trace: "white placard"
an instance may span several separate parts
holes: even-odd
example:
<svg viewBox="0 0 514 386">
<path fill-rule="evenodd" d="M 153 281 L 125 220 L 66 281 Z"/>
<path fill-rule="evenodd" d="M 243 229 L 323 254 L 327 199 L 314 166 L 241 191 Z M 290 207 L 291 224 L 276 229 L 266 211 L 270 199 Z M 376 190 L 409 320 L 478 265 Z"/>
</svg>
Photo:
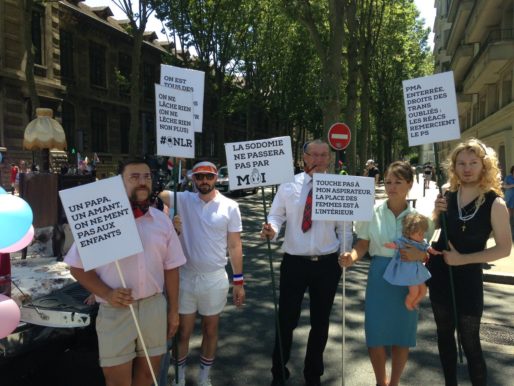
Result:
<svg viewBox="0 0 514 386">
<path fill-rule="evenodd" d="M 161 64 L 161 78 L 160 82 L 162 86 L 177 89 L 181 91 L 191 92 L 193 100 L 193 128 L 195 132 L 202 132 L 203 118 L 204 85 L 205 81 L 205 73 L 202 71 L 188 69 L 167 65 Z"/>
<path fill-rule="evenodd" d="M 312 220 L 343 221 L 370 221 L 372 217 L 374 204 L 375 192 L 375 186 L 374 179 L 370 177 L 359 177 L 347 175 L 341 175 L 313 173 L 313 193 L 312 216 Z"/>
<path fill-rule="evenodd" d="M 117 176 L 69 189 L 61 190 L 59 194 L 84 267 L 86 271 L 118 260 L 142 252 L 143 248 L 135 222 L 133 214 L 121 176 Z"/>
<path fill-rule="evenodd" d="M 194 143 L 192 97 L 192 93 L 180 91 L 172 88 L 168 88 L 155 84 L 155 90 L 156 112 L 156 121 L 157 155 L 190 158 L 195 158 Z"/>
<path fill-rule="evenodd" d="M 403 88 L 409 146 L 413 146 L 456 139 L 460 138 L 460 134 L 459 121 L 453 72 L 451 71 L 425 77 L 407 80 L 403 80 Z"/>
<path fill-rule="evenodd" d="M 225 143 L 229 180 L 230 190 L 235 190 L 263 186 L 280 184 L 286 182 L 290 182 L 294 180 L 294 171 L 290 137 L 284 136 L 261 140 L 231 143 Z"/>
</svg>

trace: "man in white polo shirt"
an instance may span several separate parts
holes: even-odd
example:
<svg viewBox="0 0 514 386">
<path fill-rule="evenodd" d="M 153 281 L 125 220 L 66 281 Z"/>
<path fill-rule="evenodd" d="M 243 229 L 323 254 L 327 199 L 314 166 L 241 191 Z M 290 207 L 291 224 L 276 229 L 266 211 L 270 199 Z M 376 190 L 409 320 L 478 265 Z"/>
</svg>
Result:
<svg viewBox="0 0 514 386">
<path fill-rule="evenodd" d="M 196 163 L 192 170 L 192 176 L 197 192 L 177 192 L 177 209 L 182 221 L 182 229 L 180 239 L 188 262 L 180 270 L 179 314 L 180 318 L 178 351 L 179 373 L 179 385 L 185 385 L 185 372 L 190 338 L 193 332 L 197 312 L 202 318 L 202 337 L 199 386 L 211 386 L 209 372 L 213 364 L 217 345 L 219 317 L 225 305 L 229 287 L 229 283 L 225 267 L 227 263 L 227 250 L 230 257 L 233 274 L 233 302 L 238 307 L 242 306 L 245 298 L 242 270 L 242 245 L 240 235 L 242 228 L 241 216 L 237 203 L 219 193 L 215 188 L 217 177 L 217 168 L 213 163 L 204 161 Z M 165 191 L 160 194 L 161 199 L 170 207 L 174 206 L 173 192 Z"/>
</svg>

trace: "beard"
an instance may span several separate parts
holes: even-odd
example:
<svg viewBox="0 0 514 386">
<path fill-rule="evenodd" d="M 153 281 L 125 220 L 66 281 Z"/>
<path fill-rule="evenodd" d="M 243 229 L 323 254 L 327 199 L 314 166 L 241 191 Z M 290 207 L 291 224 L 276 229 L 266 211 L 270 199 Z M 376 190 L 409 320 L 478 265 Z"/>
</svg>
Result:
<svg viewBox="0 0 514 386">
<path fill-rule="evenodd" d="M 129 199 L 133 202 L 144 201 L 150 198 L 151 190 L 146 186 L 139 186 L 132 191 L 130 196 Z M 139 199 L 139 192 L 142 191 L 142 190 L 146 192 L 146 196 L 141 199 Z"/>
<path fill-rule="evenodd" d="M 208 184 L 195 184 L 197 190 L 202 194 L 208 194 L 214 190 L 216 186 L 212 185 L 212 186 Z"/>
</svg>

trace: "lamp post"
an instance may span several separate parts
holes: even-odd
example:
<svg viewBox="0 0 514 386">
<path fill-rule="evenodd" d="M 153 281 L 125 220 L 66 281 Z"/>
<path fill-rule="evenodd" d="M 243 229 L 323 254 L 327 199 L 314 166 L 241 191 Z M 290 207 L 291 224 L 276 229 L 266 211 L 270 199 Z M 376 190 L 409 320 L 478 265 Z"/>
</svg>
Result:
<svg viewBox="0 0 514 386">
<path fill-rule="evenodd" d="M 52 149 L 64 150 L 67 146 L 65 133 L 60 123 L 53 118 L 53 113 L 52 109 L 46 108 L 36 108 L 36 118 L 27 125 L 24 135 L 23 147 L 28 150 L 41 150 L 42 159 L 42 163 L 40 171 L 45 172 L 49 172 L 49 150 Z"/>
</svg>

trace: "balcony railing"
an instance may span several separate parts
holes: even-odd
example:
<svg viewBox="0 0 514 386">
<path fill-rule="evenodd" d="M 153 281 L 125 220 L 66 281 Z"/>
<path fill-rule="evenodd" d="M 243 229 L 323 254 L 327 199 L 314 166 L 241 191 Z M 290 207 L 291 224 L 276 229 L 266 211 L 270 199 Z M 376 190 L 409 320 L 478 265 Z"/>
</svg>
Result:
<svg viewBox="0 0 514 386">
<path fill-rule="evenodd" d="M 483 43 L 482 43 L 478 52 L 474 57 L 463 79 L 467 79 L 469 75 L 473 70 L 474 66 L 476 63 L 491 44 L 501 41 L 507 41 L 514 40 L 514 29 L 492 29 L 488 34 Z"/>
</svg>

